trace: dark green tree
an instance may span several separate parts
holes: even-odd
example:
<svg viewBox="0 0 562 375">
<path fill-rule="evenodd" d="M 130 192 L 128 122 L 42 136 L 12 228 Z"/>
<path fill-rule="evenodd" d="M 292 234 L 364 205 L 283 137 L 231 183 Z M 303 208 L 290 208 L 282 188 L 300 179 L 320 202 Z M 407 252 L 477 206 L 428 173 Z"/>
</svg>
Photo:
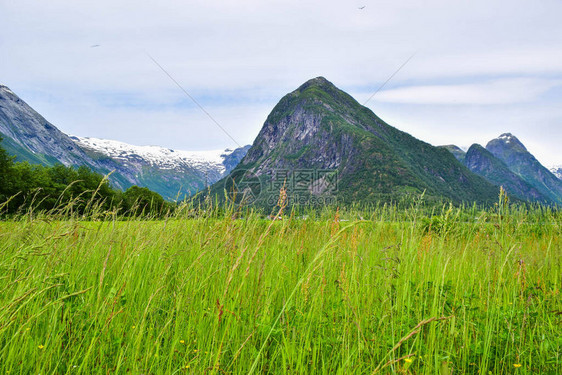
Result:
<svg viewBox="0 0 562 375">
<path fill-rule="evenodd" d="M 158 215 L 165 214 L 170 207 L 165 201 L 162 196 L 157 193 L 152 191 L 147 188 L 134 185 L 127 189 L 123 194 L 123 199 L 124 207 L 130 214 L 134 216 L 151 214 L 154 215 Z"/>
<path fill-rule="evenodd" d="M 14 165 L 13 159 L 15 158 L 9 156 L 5 149 L 1 145 L 3 138 L 0 136 L 0 204 L 4 202 L 12 195 L 13 187 L 13 163 Z"/>
<path fill-rule="evenodd" d="M 123 212 L 135 216 L 143 215 L 160 216 L 173 209 L 173 205 L 165 201 L 162 196 L 146 188 L 135 186 L 131 187 L 124 193 L 111 187 L 108 179 L 84 166 L 78 168 L 65 166 L 60 164 L 50 167 L 39 165 L 32 165 L 26 162 L 16 163 L 0 145 L 0 204 L 12 198 L 8 205 L 4 208 L 4 212 L 12 213 L 26 210 L 31 207 L 35 210 L 46 211 L 55 209 L 59 214 L 65 212 L 82 214 L 93 208 L 109 211 L 118 208 Z"/>
</svg>

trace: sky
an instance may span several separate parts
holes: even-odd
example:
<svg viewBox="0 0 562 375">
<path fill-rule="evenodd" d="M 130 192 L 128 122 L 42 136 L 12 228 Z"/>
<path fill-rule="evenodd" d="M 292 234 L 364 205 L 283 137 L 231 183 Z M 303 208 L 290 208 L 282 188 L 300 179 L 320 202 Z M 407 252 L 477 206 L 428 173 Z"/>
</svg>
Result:
<svg viewBox="0 0 562 375">
<path fill-rule="evenodd" d="M 184 150 L 224 149 L 252 143 L 272 108 L 283 96 L 311 78 L 322 75 L 363 104 L 374 92 L 378 92 L 366 105 L 389 124 L 434 145 L 455 144 L 465 148 L 474 143 L 484 144 L 505 132 L 514 133 L 541 162 L 548 166 L 562 164 L 562 153 L 558 152 L 562 138 L 562 1 L 427 0 L 421 1 L 330 0 L 142 1 L 119 0 L 73 1 L 0 0 L 0 83 L 5 84 L 58 128 L 71 135 L 113 139 L 137 145 L 157 145 Z M 209 113 L 214 122 L 181 90 L 173 79 Z M 163 72 L 153 59 L 168 73 Z"/>
</svg>

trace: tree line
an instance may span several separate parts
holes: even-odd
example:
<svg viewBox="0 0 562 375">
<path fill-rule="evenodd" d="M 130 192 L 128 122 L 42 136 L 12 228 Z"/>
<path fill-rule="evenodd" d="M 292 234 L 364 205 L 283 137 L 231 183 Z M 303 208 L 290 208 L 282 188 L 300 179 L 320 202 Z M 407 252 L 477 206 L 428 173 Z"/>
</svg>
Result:
<svg viewBox="0 0 562 375">
<path fill-rule="evenodd" d="M 85 214 L 95 210 L 103 212 L 113 212 L 120 215 L 131 216 L 149 215 L 156 216 L 164 215 L 174 208 L 174 204 L 165 201 L 161 195 L 144 187 L 132 186 L 123 192 L 112 187 L 106 177 L 94 172 L 87 167 L 69 167 L 59 164 L 49 167 L 41 165 L 33 165 L 26 162 L 15 162 L 15 157 L 9 155 L 5 149 L 0 145 L 0 214 L 10 214 L 23 213 L 30 210 L 37 211 L 56 211 L 67 213 Z"/>
</svg>

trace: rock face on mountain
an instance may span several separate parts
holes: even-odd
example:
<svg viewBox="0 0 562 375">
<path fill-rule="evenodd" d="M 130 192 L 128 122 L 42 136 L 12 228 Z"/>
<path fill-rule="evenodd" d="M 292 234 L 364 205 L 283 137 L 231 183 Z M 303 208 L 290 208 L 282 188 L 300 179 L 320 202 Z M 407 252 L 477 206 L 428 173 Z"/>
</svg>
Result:
<svg viewBox="0 0 562 375">
<path fill-rule="evenodd" d="M 28 161 L 32 163 L 47 165 L 52 165 L 56 163 L 61 163 L 68 166 L 73 165 L 84 165 L 94 168 L 99 167 L 67 136 L 46 120 L 15 94 L 6 86 L 0 85 L 0 134 L 4 137 L 3 146 L 11 155 L 15 155 L 17 161 Z"/>
<path fill-rule="evenodd" d="M 424 190 L 428 199 L 448 199 L 455 202 L 485 202 L 495 200 L 499 189 L 471 172 L 445 149 L 434 147 L 388 125 L 367 108 L 322 77 L 318 77 L 309 81 L 280 100 L 268 117 L 249 151 L 228 178 L 215 184 L 212 191 L 219 195 L 223 189 L 232 187 L 227 183 L 238 177 L 239 170 L 246 170 L 260 179 L 262 191 L 256 199 L 264 201 L 269 195 L 262 192 L 265 187 L 285 186 L 292 198 L 297 190 L 311 198 L 323 195 L 328 190 L 337 197 L 338 203 L 389 201 L 401 199 L 405 194 L 421 194 Z M 278 194 L 279 190 L 273 189 L 272 194 Z"/>
<path fill-rule="evenodd" d="M 506 133 L 501 135 L 487 144 L 486 149 L 491 152 L 494 156 L 501 160 L 508 166 L 511 171 L 515 173 L 532 186 L 545 197 L 555 203 L 562 204 L 562 181 L 557 178 L 553 173 L 543 166 L 540 163 L 525 147 L 515 136 L 510 133 Z"/>
<path fill-rule="evenodd" d="M 8 87 L 0 85 L 0 134 L 4 139 L 1 146 L 11 155 L 16 156 L 16 161 L 27 161 L 33 164 L 40 164 L 49 166 L 59 163 L 69 166 L 86 166 L 101 174 L 110 174 L 111 183 L 122 190 L 134 185 L 147 187 L 168 199 L 174 199 L 179 196 L 190 195 L 215 182 L 235 167 L 248 150 L 249 146 L 233 150 L 195 152 L 177 151 L 155 146 L 133 146 L 121 142 L 91 138 L 71 137 L 62 132 L 46 120 L 15 94 Z"/>
<path fill-rule="evenodd" d="M 485 178 L 492 183 L 496 185 L 501 186 L 505 189 L 507 193 L 516 197 L 522 200 L 531 201 L 535 201 L 545 203 L 552 203 L 549 198 L 544 196 L 534 187 L 525 181 L 518 175 L 510 170 L 506 164 L 480 145 L 474 143 L 467 152 L 464 158 L 464 164 L 473 172 Z"/>
</svg>

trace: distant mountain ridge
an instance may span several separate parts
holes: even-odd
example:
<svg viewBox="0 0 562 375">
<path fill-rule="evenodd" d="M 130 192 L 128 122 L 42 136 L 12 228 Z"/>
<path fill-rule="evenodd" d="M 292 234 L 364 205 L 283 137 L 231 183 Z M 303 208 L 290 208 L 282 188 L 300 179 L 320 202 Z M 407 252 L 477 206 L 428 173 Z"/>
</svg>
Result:
<svg viewBox="0 0 562 375">
<path fill-rule="evenodd" d="M 121 174 L 126 176 L 132 184 L 144 186 L 158 192 L 168 199 L 174 199 L 181 192 L 191 195 L 217 181 L 236 166 L 250 146 L 234 149 L 203 151 L 189 151 L 175 150 L 158 146 L 137 146 L 118 141 L 87 137 L 72 136 L 71 139 L 92 158 L 99 161 L 116 170 Z"/>
<path fill-rule="evenodd" d="M 504 133 L 497 138 L 490 141 L 485 148 L 502 161 L 514 172 L 531 185 L 535 187 L 541 194 L 557 204 L 562 204 L 562 182 L 536 159 L 515 136 L 510 133 Z"/>
<path fill-rule="evenodd" d="M 425 191 L 428 199 L 448 199 L 455 202 L 490 202 L 496 199 L 499 189 L 471 172 L 447 151 L 419 140 L 385 123 L 369 109 L 361 105 L 349 95 L 339 89 L 323 77 L 318 77 L 308 81 L 282 98 L 269 115 L 252 146 L 237 168 L 226 178 L 213 186 L 212 192 L 219 196 L 225 187 L 229 189 L 228 180 L 234 180 L 240 170 L 246 170 L 263 180 L 261 186 L 269 186 L 272 182 L 283 183 L 282 176 L 271 176 L 281 171 L 298 172 L 305 170 L 311 171 L 311 178 L 301 182 L 300 193 L 313 198 L 321 195 L 326 186 L 326 178 L 313 174 L 318 171 L 333 170 L 337 175 L 337 189 L 333 192 L 339 203 L 390 201 L 396 201 L 409 194 L 418 195 Z M 278 194 L 279 190 L 266 194 L 261 193 L 255 204 L 271 202 L 270 195 Z M 314 186 L 324 187 L 317 191 Z"/>
<path fill-rule="evenodd" d="M 441 146 L 453 153 L 453 155 L 473 172 L 485 178 L 493 184 L 504 187 L 508 193 L 520 199 L 550 204 L 562 204 L 562 181 L 546 168 L 530 153 L 519 139 L 510 133 L 503 133 L 498 137 L 488 142 L 485 148 L 477 144 L 472 145 L 467 153 L 461 153 L 459 148 L 453 145 Z"/>
<path fill-rule="evenodd" d="M 86 166 L 95 171 L 105 175 L 111 172 L 110 180 L 113 185 L 124 190 L 133 185 L 147 187 L 168 199 L 174 199 L 179 196 L 190 195 L 210 185 L 236 166 L 247 150 L 249 146 L 233 150 L 189 152 L 173 150 L 156 146 L 134 146 L 122 142 L 82 137 L 71 137 L 63 133 L 39 114 L 6 86 L 0 84 L 0 134 L 4 139 L 1 146 L 11 155 L 16 156 L 16 161 L 23 161 L 50 166 L 59 163 L 69 166 Z"/>
<path fill-rule="evenodd" d="M 455 145 L 446 145 L 442 146 L 439 146 L 447 150 L 453 154 L 457 160 L 459 160 L 462 164 L 464 161 L 464 159 L 466 155 L 465 151 L 459 147 Z"/>
<path fill-rule="evenodd" d="M 473 172 L 485 178 L 489 181 L 496 185 L 501 186 L 510 194 L 522 200 L 545 202 L 549 203 L 549 198 L 540 193 L 534 186 L 528 183 L 519 176 L 510 170 L 506 164 L 483 147 L 477 144 L 473 144 L 467 152 L 463 160 L 464 164 Z"/>
</svg>

